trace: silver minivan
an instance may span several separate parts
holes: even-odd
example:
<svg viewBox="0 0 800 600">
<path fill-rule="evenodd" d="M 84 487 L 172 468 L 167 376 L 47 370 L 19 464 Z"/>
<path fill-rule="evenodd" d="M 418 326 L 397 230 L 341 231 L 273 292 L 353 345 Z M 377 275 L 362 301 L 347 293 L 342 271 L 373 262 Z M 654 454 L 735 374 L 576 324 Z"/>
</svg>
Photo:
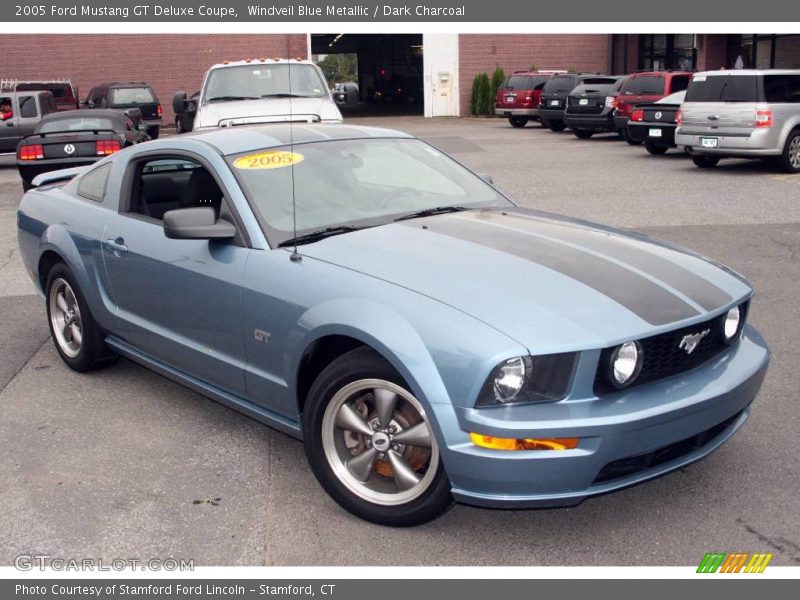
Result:
<svg viewBox="0 0 800 600">
<path fill-rule="evenodd" d="M 730 157 L 760 158 L 772 161 L 784 172 L 800 173 L 800 70 L 722 70 L 696 73 L 692 78 L 679 114 L 675 139 L 676 145 L 684 147 L 698 167 L 709 168 L 716 166 L 721 158 Z"/>
</svg>

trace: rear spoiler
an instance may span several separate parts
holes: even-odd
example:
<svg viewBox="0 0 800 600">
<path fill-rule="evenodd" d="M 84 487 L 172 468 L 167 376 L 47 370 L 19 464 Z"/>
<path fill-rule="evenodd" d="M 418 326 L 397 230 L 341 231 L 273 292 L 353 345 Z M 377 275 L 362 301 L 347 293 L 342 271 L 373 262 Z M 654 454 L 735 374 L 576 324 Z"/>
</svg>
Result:
<svg viewBox="0 0 800 600">
<path fill-rule="evenodd" d="M 57 170 L 40 174 L 33 179 L 32 184 L 34 188 L 51 185 L 63 184 L 72 179 L 83 171 L 88 167 L 93 165 L 86 165 L 82 166 Z"/>
</svg>

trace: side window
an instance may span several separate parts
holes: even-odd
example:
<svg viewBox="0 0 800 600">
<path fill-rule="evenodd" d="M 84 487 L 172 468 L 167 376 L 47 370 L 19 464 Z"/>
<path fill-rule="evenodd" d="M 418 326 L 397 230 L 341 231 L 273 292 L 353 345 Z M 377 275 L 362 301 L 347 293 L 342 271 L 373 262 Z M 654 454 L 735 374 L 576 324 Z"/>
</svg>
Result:
<svg viewBox="0 0 800 600">
<path fill-rule="evenodd" d="M 135 171 L 131 183 L 129 212 L 160 221 L 167 211 L 183 208 L 211 206 L 219 217 L 223 202 L 223 194 L 211 173 L 198 162 L 182 157 L 159 157 L 161 158 L 142 161 L 134 166 Z"/>
<path fill-rule="evenodd" d="M 81 177 L 77 188 L 77 192 L 80 196 L 96 202 L 102 202 L 104 197 L 107 180 L 111 169 L 111 163 L 107 163 L 90 171 Z"/>
<path fill-rule="evenodd" d="M 34 118 L 38 116 L 38 113 L 36 104 L 36 100 L 34 96 L 19 96 L 20 118 Z"/>
<path fill-rule="evenodd" d="M 667 93 L 673 93 L 679 91 L 687 90 L 690 79 L 689 76 L 681 75 L 677 75 L 672 77 L 671 88 Z"/>
<path fill-rule="evenodd" d="M 790 75 L 768 75 L 764 77 L 764 93 L 766 101 L 772 103 L 800 103 L 800 76 Z"/>
</svg>

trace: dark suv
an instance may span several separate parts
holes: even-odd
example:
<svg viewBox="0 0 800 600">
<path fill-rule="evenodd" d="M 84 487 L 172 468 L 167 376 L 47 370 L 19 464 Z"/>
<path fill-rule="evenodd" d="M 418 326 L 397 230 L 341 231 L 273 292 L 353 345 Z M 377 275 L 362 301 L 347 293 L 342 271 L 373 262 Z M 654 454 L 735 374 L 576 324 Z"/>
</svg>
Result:
<svg viewBox="0 0 800 600">
<path fill-rule="evenodd" d="M 609 76 L 586 79 L 571 91 L 567 98 L 567 104 L 563 117 L 565 125 L 571 129 L 576 137 L 584 139 L 589 138 L 595 133 L 616 131 L 613 115 L 615 99 L 626 78 L 625 76 Z"/>
<path fill-rule="evenodd" d="M 633 110 L 637 104 L 648 103 L 653 103 L 675 92 L 686 90 L 692 76 L 692 72 L 682 71 L 653 71 L 635 73 L 629 76 L 622 87 L 616 101 L 615 123 L 622 136 L 629 144 L 636 145 L 641 143 L 634 140 L 628 135 L 627 123 Z"/>
<path fill-rule="evenodd" d="M 136 108 L 140 109 L 143 121 L 147 128 L 147 134 L 153 139 L 158 138 L 163 112 L 162 107 L 154 90 L 144 82 L 111 82 L 102 84 L 92 88 L 83 104 L 87 108 L 107 108 L 124 109 Z"/>
<path fill-rule="evenodd" d="M 523 127 L 531 120 L 539 120 L 538 109 L 540 95 L 546 82 L 553 77 L 553 73 L 520 71 L 513 74 L 505 80 L 496 93 L 495 115 L 507 117 L 510 124 L 514 127 Z"/>
<path fill-rule="evenodd" d="M 586 75 L 566 73 L 555 75 L 547 81 L 541 92 L 538 114 L 544 127 L 548 127 L 553 131 L 562 131 L 566 126 L 563 118 L 568 96 L 573 89 L 587 79 L 603 78 L 607 77 L 599 74 Z"/>
</svg>

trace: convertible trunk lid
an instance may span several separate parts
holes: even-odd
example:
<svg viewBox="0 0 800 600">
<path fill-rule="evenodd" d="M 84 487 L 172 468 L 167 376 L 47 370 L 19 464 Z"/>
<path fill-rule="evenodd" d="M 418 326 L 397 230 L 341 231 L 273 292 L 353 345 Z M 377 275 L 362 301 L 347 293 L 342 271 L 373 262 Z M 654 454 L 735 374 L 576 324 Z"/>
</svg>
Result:
<svg viewBox="0 0 800 600">
<path fill-rule="evenodd" d="M 737 275 L 698 256 L 639 236 L 519 209 L 501 211 L 494 209 L 449 214 L 401 222 L 333 237 L 300 248 L 302 253 L 377 277 L 444 302 L 500 330 L 537 353 L 605 346 L 705 320 L 708 315 L 751 295 L 751 288 Z"/>
</svg>

